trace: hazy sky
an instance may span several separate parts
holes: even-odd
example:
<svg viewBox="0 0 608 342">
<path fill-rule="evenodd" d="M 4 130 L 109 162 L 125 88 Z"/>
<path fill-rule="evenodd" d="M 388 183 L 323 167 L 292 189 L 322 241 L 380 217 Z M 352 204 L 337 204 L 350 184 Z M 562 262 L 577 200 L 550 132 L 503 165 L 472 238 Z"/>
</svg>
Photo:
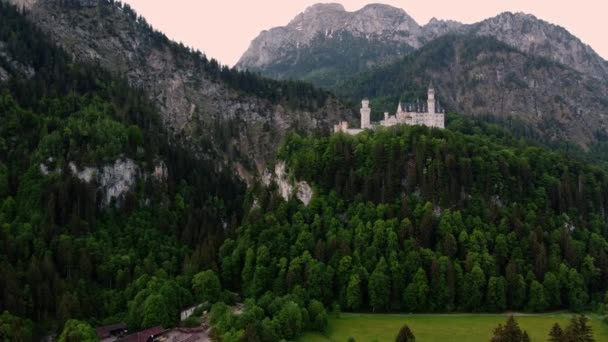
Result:
<svg viewBox="0 0 608 342">
<path fill-rule="evenodd" d="M 198 49 L 225 64 L 231 65 L 235 64 L 254 38 L 263 30 L 285 25 L 308 6 L 323 1 L 315 0 L 145 0 L 122 0 L 131 5 L 156 28 L 165 33 L 171 38 Z M 339 2 L 349 11 L 357 10 L 369 3 L 386 3 L 403 9 L 421 25 L 426 24 L 432 17 L 456 20 L 465 23 L 473 23 L 505 11 L 529 13 L 547 21 L 564 27 L 584 42 L 588 44 L 605 59 L 608 59 L 608 0 L 423 0 L 343 0 L 330 2 Z"/>
</svg>

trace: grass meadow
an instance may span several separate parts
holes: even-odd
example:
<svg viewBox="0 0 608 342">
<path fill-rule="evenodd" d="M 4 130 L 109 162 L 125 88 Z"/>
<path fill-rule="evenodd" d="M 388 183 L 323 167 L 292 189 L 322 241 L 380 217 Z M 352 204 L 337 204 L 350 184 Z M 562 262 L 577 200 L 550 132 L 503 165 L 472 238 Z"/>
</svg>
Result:
<svg viewBox="0 0 608 342">
<path fill-rule="evenodd" d="M 425 342 L 445 341 L 464 342 L 489 342 L 494 329 L 498 324 L 506 321 L 509 314 L 365 314 L 343 313 L 338 317 L 331 317 L 326 334 L 305 333 L 298 341 L 325 342 L 330 341 L 345 342 L 352 336 L 357 342 L 386 341 L 394 341 L 399 330 L 403 324 L 408 324 L 416 337 L 416 341 Z M 528 332 L 532 342 L 539 341 L 547 341 L 549 332 L 552 325 L 557 321 L 564 329 L 572 315 L 571 313 L 551 313 L 549 314 L 515 314 L 516 319 L 521 327 Z M 589 316 L 596 341 L 608 341 L 608 324 L 603 323 L 600 316 L 590 314 Z"/>
</svg>

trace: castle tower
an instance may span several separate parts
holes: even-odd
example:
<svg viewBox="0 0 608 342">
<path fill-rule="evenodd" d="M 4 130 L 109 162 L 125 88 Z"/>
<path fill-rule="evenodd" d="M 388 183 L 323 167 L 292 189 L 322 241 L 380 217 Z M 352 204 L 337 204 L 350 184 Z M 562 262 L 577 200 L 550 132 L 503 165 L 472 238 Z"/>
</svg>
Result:
<svg viewBox="0 0 608 342">
<path fill-rule="evenodd" d="M 428 95 L 428 113 L 434 114 L 436 113 L 435 109 L 435 93 L 433 85 L 431 80 L 431 83 L 429 84 Z"/>
<path fill-rule="evenodd" d="M 366 129 L 371 128 L 371 123 L 370 119 L 371 113 L 371 109 L 369 106 L 369 100 L 365 97 L 362 101 L 362 107 L 360 111 L 361 117 L 361 129 Z"/>
</svg>

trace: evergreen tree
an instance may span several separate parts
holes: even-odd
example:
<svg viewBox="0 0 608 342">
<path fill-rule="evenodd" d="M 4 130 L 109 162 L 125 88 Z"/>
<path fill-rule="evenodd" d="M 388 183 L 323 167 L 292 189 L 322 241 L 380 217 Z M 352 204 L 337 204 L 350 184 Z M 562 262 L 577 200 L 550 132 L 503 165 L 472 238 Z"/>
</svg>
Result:
<svg viewBox="0 0 608 342">
<path fill-rule="evenodd" d="M 494 332 L 491 342 L 529 342 L 530 340 L 526 331 L 521 330 L 517 322 L 512 315 L 510 316 L 504 326 L 500 323 Z"/>
<path fill-rule="evenodd" d="M 381 310 L 385 310 L 388 304 L 390 293 L 390 279 L 386 273 L 387 271 L 387 267 L 385 259 L 381 258 L 376 267 L 374 271 L 371 275 L 369 281 L 369 287 L 370 304 L 373 311 Z"/>
<path fill-rule="evenodd" d="M 549 335 L 549 341 L 552 342 L 565 342 L 565 334 L 563 330 L 559 324 L 555 323 L 552 327 L 550 332 Z"/>
<path fill-rule="evenodd" d="M 404 325 L 403 325 L 398 334 L 395 340 L 397 342 L 413 342 L 416 340 L 412 332 L 407 324 L 406 324 Z"/>
<path fill-rule="evenodd" d="M 528 306 L 528 310 L 535 312 L 539 312 L 545 309 L 546 307 L 545 295 L 545 291 L 541 283 L 535 280 L 531 283 L 530 290 Z"/>
<path fill-rule="evenodd" d="M 416 272 L 412 281 L 406 288 L 404 296 L 404 300 L 407 311 L 419 312 L 423 312 L 428 310 L 427 305 L 427 301 L 429 289 L 426 273 L 422 268 L 419 268 L 417 272 Z"/>
<path fill-rule="evenodd" d="M 589 319 L 584 315 L 577 315 L 572 317 L 569 325 L 565 331 L 565 336 L 567 341 L 586 342 L 595 342 L 593 335 L 592 328 L 589 324 Z"/>
<path fill-rule="evenodd" d="M 361 297 L 361 284 L 359 275 L 356 273 L 352 273 L 349 281 L 346 293 L 347 303 L 347 307 L 352 310 L 356 310 L 360 309 L 362 300 Z"/>
<path fill-rule="evenodd" d="M 505 283 L 504 278 L 500 277 L 490 277 L 488 282 L 488 286 L 486 298 L 486 305 L 489 311 L 501 311 L 506 309 L 506 294 Z"/>
</svg>

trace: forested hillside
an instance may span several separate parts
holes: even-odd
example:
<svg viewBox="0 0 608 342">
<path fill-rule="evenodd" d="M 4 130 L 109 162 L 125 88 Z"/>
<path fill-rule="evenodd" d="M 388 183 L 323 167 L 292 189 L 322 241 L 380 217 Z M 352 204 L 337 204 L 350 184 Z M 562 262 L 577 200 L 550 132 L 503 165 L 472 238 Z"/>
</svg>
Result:
<svg viewBox="0 0 608 342">
<path fill-rule="evenodd" d="M 329 132 L 334 122 L 344 115 L 349 116 L 352 111 L 329 93 L 302 82 L 269 80 L 248 72 L 237 72 L 200 52 L 172 41 L 155 29 L 127 4 L 112 0 L 25 1 L 6 0 L 26 6 L 25 17 L 78 61 L 97 64 L 106 70 L 125 78 L 132 87 L 144 90 L 147 97 L 158 109 L 160 119 L 173 140 L 187 147 L 199 158 L 206 158 L 219 169 L 228 169 L 248 181 L 263 171 L 288 131 L 307 132 Z"/>
<path fill-rule="evenodd" d="M 605 215 L 608 204 L 608 175 L 604 170 L 513 138 L 493 126 L 472 124 L 465 119 L 451 118 L 450 130 L 438 130 L 419 127 L 400 127 L 350 136 L 341 134 L 320 138 L 292 135 L 279 153 L 279 158 L 286 161 L 294 178 L 314 183 L 315 197 L 307 207 L 296 201 L 278 202 L 271 193 L 261 190 L 256 195 L 257 200 L 236 237 L 225 242 L 220 252 L 222 285 L 257 300 L 248 303 L 251 310 L 269 319 L 251 326 L 238 320 L 223 326 L 229 316 L 217 305 L 218 328 L 229 336 L 240 333 L 261 340 L 290 338 L 304 329 L 323 330 L 326 313 L 318 308 L 321 302 L 328 309 L 337 306 L 346 311 L 401 312 L 501 312 L 507 310 L 538 312 L 562 309 L 578 311 L 595 308 L 603 301 L 608 282 L 608 226 Z"/>
<path fill-rule="evenodd" d="M 0 341 L 37 341 L 42 333 L 60 332 L 63 323 L 70 318 L 86 320 L 92 324 L 126 320 L 133 329 L 162 323 L 169 327 L 179 319 L 179 310 L 192 303 L 191 278 L 198 270 L 215 266 L 217 249 L 227 232 L 240 222 L 243 186 L 228 169 L 217 173 L 216 166 L 193 157 L 191 151 L 169 143 L 169 134 L 161 123 L 160 115 L 145 93 L 130 88 L 125 80 L 115 78 L 98 66 L 78 63 L 48 41 L 48 37 L 28 22 L 12 7 L 0 1 L 0 128 L 0 314 Z M 122 189 L 118 186 L 126 179 L 133 182 Z M 107 180 L 99 175 L 109 175 L 116 178 Z M 114 165 L 129 166 L 114 171 Z M 119 189 L 123 195 L 110 196 Z M 128 176 L 131 169 L 136 169 L 132 178 Z"/>
</svg>

